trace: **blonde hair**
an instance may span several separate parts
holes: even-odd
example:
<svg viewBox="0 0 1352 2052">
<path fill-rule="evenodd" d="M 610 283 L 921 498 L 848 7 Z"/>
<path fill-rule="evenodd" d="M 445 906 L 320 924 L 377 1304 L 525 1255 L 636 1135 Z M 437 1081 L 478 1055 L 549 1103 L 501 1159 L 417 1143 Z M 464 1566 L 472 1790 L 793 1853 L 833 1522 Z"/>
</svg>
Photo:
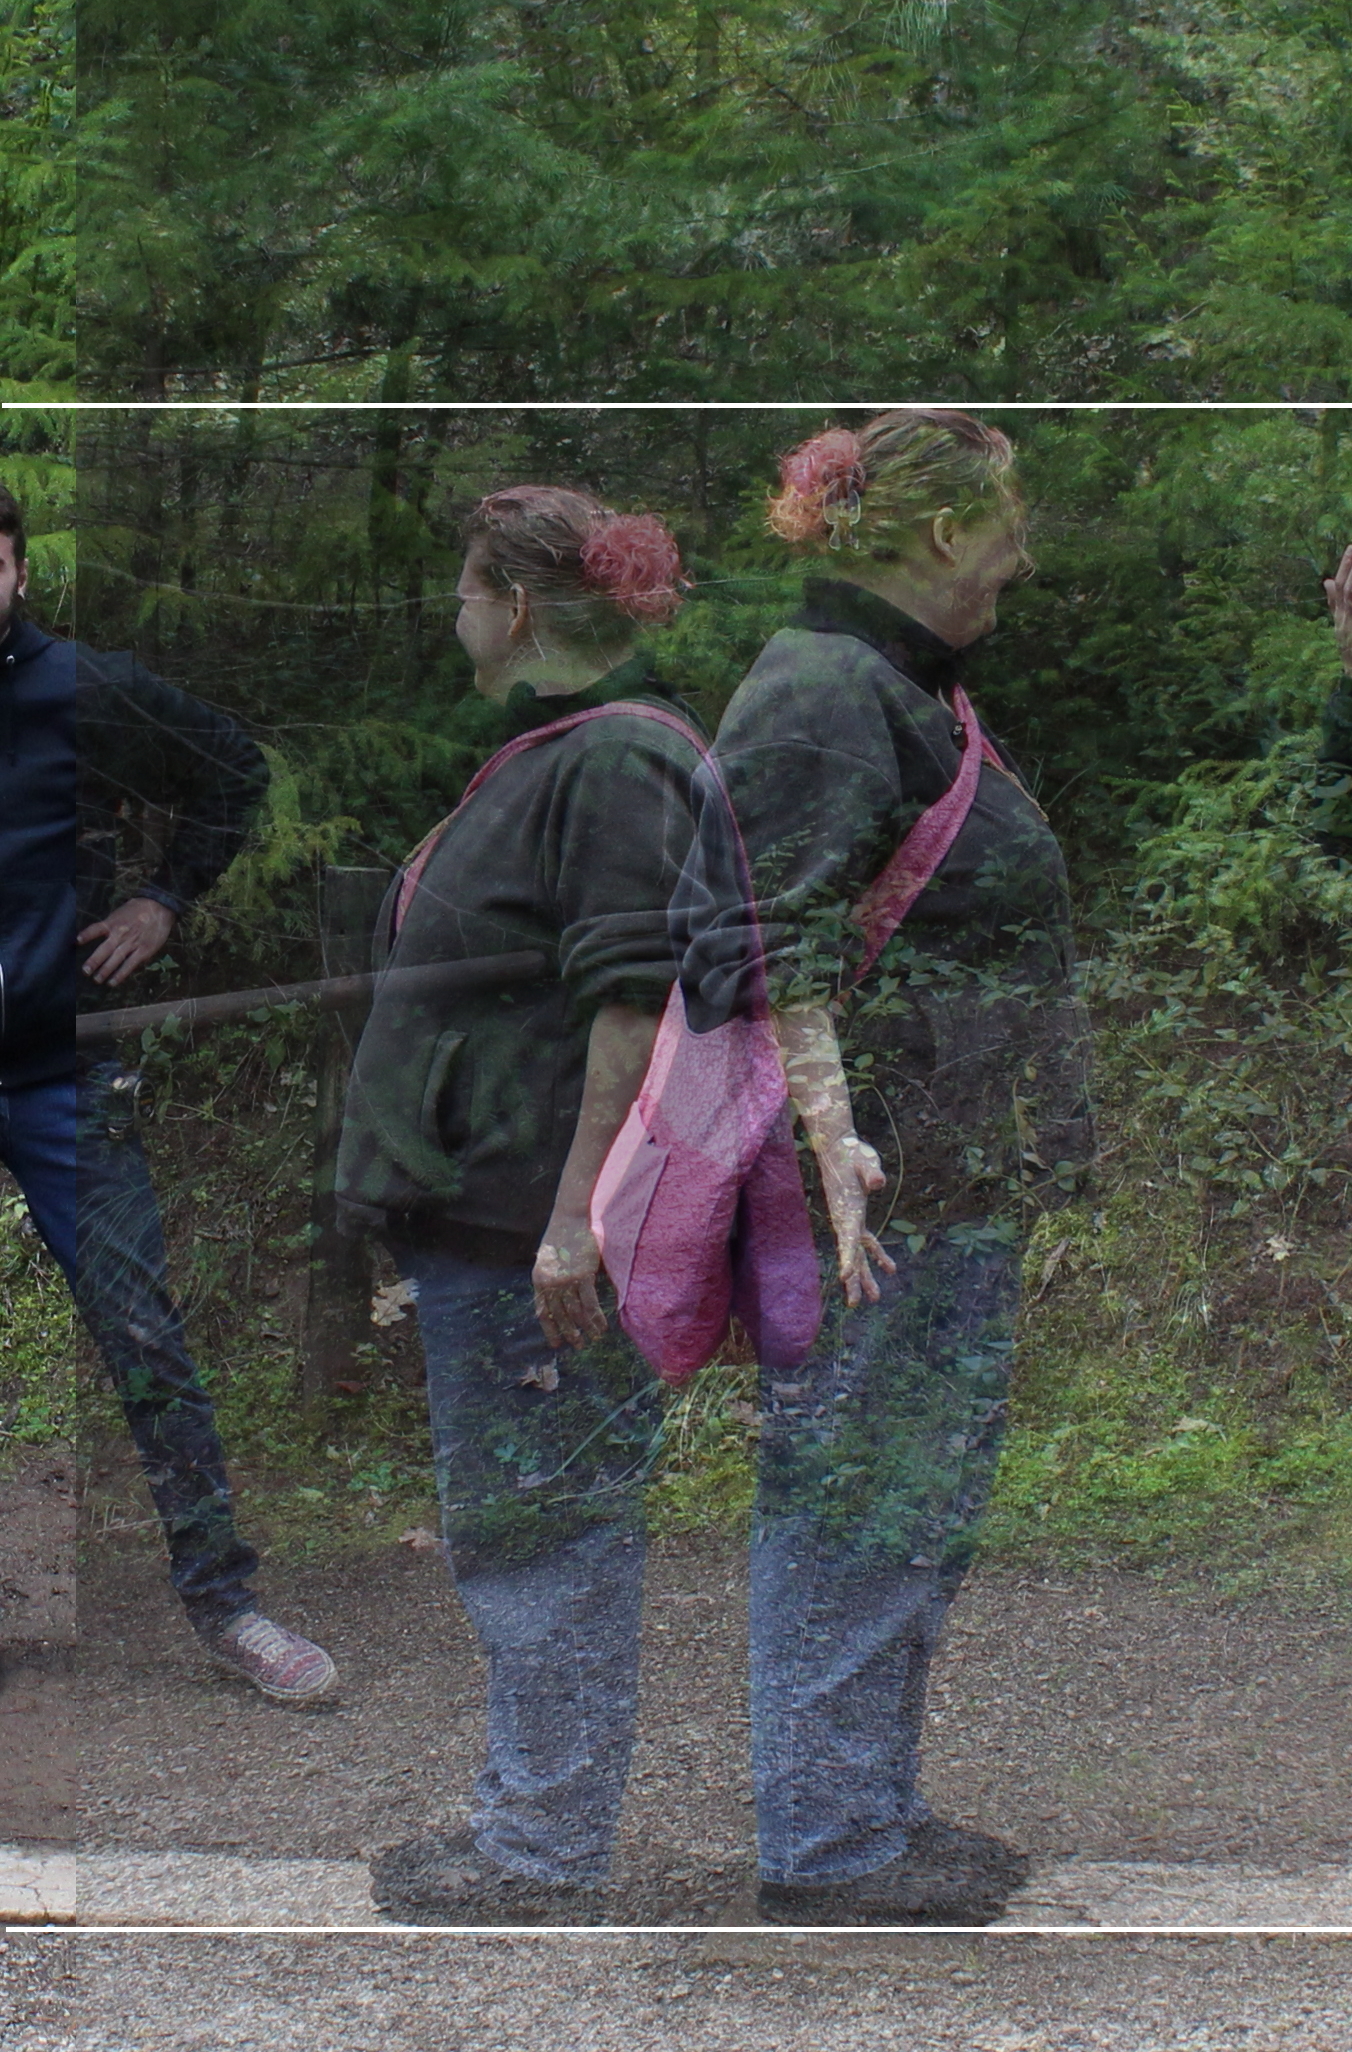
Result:
<svg viewBox="0 0 1352 2052">
<path fill-rule="evenodd" d="M 565 488 L 527 485 L 507 488 L 485 497 L 463 523 L 466 543 L 479 548 L 479 561 L 493 582 L 505 590 L 516 584 L 554 611 L 556 630 L 567 643 L 625 644 L 642 624 L 663 625 L 673 619 L 691 583 L 683 571 L 676 539 L 657 515 L 619 515 L 588 494 Z"/>
<path fill-rule="evenodd" d="M 1008 438 L 999 430 L 955 409 L 900 408 L 877 417 L 860 430 L 831 429 L 804 442 L 781 459 L 781 488 L 767 503 L 768 528 L 801 551 L 818 554 L 848 546 L 885 561 L 902 555 L 924 525 L 946 509 L 963 525 L 983 518 L 1006 519 L 1022 547 L 1023 503 L 1013 472 L 1014 453 Z"/>
</svg>

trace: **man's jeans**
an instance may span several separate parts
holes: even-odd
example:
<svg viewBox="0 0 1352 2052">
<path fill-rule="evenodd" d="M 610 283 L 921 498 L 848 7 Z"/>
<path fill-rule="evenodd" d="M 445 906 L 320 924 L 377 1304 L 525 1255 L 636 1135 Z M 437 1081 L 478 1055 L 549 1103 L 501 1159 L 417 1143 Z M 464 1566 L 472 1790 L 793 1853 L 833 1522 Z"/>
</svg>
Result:
<svg viewBox="0 0 1352 2052">
<path fill-rule="evenodd" d="M 813 1357 L 792 1379 L 763 1377 L 760 1476 L 751 1551 L 751 1718 L 761 1869 L 766 1880 L 816 1882 L 868 1873 L 906 1850 L 906 1825 L 927 1814 L 916 1792 L 927 1672 L 941 1621 L 968 1562 L 998 1455 L 1017 1289 L 1017 1252 L 979 1238 L 899 1258 L 878 1308 L 831 1309 Z M 606 1874 L 634 1735 L 643 1554 L 642 1489 L 661 1442 L 659 1391 L 633 1349 L 615 1333 L 577 1353 L 550 1354 L 535 1322 L 528 1271 L 474 1267 L 442 1251 L 401 1249 L 400 1267 L 417 1282 L 439 1490 L 452 1573 L 489 1661 L 488 1756 L 471 1821 L 480 1849 L 512 1870 L 541 1880 L 593 1884 Z"/>
<path fill-rule="evenodd" d="M 73 1077 L 15 1088 L 0 1088 L 0 1160 L 20 1185 L 34 1225 L 62 1268 L 73 1292 L 76 1278 L 76 1162 L 75 1158 L 76 1086 Z"/>
<path fill-rule="evenodd" d="M 158 1207 L 132 1117 L 131 1093 L 113 1087 L 123 1072 L 117 1063 L 103 1063 L 80 1079 L 0 1092 L 0 1154 L 22 1188 L 34 1222 L 70 1280 L 78 1307 L 115 1381 L 168 1542 L 173 1584 L 198 1629 L 211 1631 L 254 1603 L 247 1585 L 258 1561 L 235 1531 L 225 1470 L 211 1406 L 186 1347 L 181 1318 L 168 1292 L 164 1246 Z"/>
</svg>

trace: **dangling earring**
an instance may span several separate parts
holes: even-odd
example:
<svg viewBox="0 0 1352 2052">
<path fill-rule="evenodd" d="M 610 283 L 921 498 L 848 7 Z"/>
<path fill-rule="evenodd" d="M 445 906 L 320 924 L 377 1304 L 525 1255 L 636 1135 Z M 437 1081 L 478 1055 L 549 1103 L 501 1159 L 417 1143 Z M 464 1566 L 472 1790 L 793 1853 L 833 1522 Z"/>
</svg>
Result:
<svg viewBox="0 0 1352 2052">
<path fill-rule="evenodd" d="M 860 521 L 862 513 L 861 499 L 858 490 L 852 487 L 846 496 L 824 504 L 823 515 L 829 530 L 829 546 L 832 551 L 840 551 L 844 545 L 857 551 L 861 544 L 854 531 Z"/>
</svg>

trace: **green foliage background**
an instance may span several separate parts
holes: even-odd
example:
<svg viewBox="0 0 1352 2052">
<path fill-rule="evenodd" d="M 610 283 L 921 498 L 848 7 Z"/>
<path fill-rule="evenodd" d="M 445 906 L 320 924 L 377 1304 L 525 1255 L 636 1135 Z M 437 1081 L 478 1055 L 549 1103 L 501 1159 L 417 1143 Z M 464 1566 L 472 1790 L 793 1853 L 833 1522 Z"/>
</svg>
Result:
<svg viewBox="0 0 1352 2052">
<path fill-rule="evenodd" d="M 1209 0 L 1122 9 L 1098 0 L 898 0 L 868 11 L 833 0 L 784 11 L 759 0 L 506 0 L 402 0 L 392 8 L 324 0 L 300 12 L 275 0 L 80 0 L 77 70 L 74 0 L 8 0 L 0 32 L 0 394 L 31 397 L 452 400 L 569 397 L 766 399 L 947 397 L 959 402 L 1061 396 L 1346 398 L 1352 353 L 1352 0 Z M 77 258 L 81 356 L 74 349 Z"/>
<path fill-rule="evenodd" d="M 407 0 L 383 8 L 326 0 L 299 10 L 275 0 L 82 0 L 80 11 L 80 389 L 89 396 L 383 399 L 555 396 L 998 400 L 1023 396 L 1346 397 L 1351 356 L 1352 14 L 1347 0 L 1206 0 L 1122 9 L 1096 0 L 898 0 L 878 6 L 691 0 Z M 41 297 L 38 321 L 4 326 L 4 373 L 40 387 L 71 378 L 67 218 L 75 179 L 68 139 L 68 0 L 13 0 L 3 73 L 6 280 Z"/>
<path fill-rule="evenodd" d="M 134 644 L 149 663 L 238 713 L 275 753 L 269 837 L 231 883 L 241 915 L 254 888 L 283 903 L 289 848 L 297 877 L 317 858 L 397 860 L 450 805 L 495 738 L 494 714 L 475 693 L 453 630 L 459 518 L 490 485 L 529 478 L 585 484 L 619 505 L 660 511 L 674 524 L 697 586 L 673 628 L 653 645 L 660 664 L 712 724 L 759 646 L 793 603 L 799 572 L 763 523 L 776 452 L 849 410 L 656 413 L 406 410 L 383 413 L 156 412 L 83 416 L 78 450 L 81 632 L 104 645 Z M 1028 497 L 1037 574 L 1004 598 L 1001 629 L 976 651 L 971 681 L 989 724 L 1015 747 L 1073 852 L 1082 883 L 1130 863 L 1137 842 L 1173 818 L 1182 791 L 1204 804 L 1203 763 L 1264 758 L 1287 736 L 1308 755 L 1340 672 L 1322 587 L 1352 529 L 1352 417 L 1330 408 L 1255 413 L 981 409 L 1013 434 Z M 64 527 L 65 455 L 31 425 L 14 457 L 34 507 L 36 532 Z"/>
<path fill-rule="evenodd" d="M 70 394 L 75 371 L 74 336 L 75 245 L 74 0 L 11 0 L 0 23 L 0 398 L 21 397 L 28 401 Z"/>
</svg>

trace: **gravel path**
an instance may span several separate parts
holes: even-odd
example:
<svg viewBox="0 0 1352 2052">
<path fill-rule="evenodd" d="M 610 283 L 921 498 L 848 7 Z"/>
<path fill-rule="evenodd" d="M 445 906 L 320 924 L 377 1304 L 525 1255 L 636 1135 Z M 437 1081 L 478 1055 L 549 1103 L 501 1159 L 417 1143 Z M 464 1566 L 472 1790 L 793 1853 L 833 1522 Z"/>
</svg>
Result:
<svg viewBox="0 0 1352 2052">
<path fill-rule="evenodd" d="M 55 1447 L 37 1451 L 26 1450 L 0 1459 L 0 1643 L 72 1642 L 75 1623 L 75 1542 L 76 1490 L 73 1458 L 67 1449 Z"/>
<path fill-rule="evenodd" d="M 956 1610 L 937 1668 L 927 1751 L 926 1791 L 941 1810 L 1017 1841 L 1047 1870 L 1069 1861 L 1216 1865 L 1296 1876 L 1345 1865 L 1352 1839 L 1346 1676 L 1352 1669 L 1352 1637 L 1345 1614 L 1291 1611 L 1273 1601 L 1237 1609 L 1163 1591 L 1132 1575 L 1040 1580 L 987 1569 L 977 1574 Z M 305 1713 L 272 1706 L 204 1662 L 146 1552 L 98 1548 L 81 1578 L 85 1836 L 90 1851 L 206 1851 L 238 1858 L 353 1861 L 428 1824 L 463 1819 L 479 1748 L 482 1676 L 470 1636 L 438 1559 L 392 1548 L 339 1567 L 267 1575 L 273 1613 L 324 1640 L 340 1663 L 342 1695 Z M 649 1580 L 642 1726 L 605 1922 L 752 1922 L 754 1899 L 745 1688 L 745 1574 L 736 1548 L 686 1545 L 659 1550 Z"/>
<path fill-rule="evenodd" d="M 1348 2052 L 1352 1941 L 1249 1939 L 862 1938 L 776 1937 L 663 1939 L 576 1935 L 500 1938 L 432 1934 L 291 1939 L 181 1935 L 10 1939 L 0 1971 L 0 2032 L 7 2052 Z"/>
<path fill-rule="evenodd" d="M 71 1915 L 77 1891 L 74 1859 L 42 1861 L 44 1875 L 12 1874 L 8 1890 L 5 1851 L 0 1847 L 0 1919 L 18 1923 L 71 1922 L 98 1927 L 389 1928 L 407 1920 L 381 1913 L 371 1899 L 369 1867 L 362 1861 L 288 1861 L 197 1852 L 82 1852 L 78 1861 L 78 1918 Z M 1081 1928 L 1310 1931 L 1352 1933 L 1352 1866 L 1328 1864 L 1294 1876 L 1239 1864 L 1071 1861 L 1034 1867 L 1030 1880 L 1012 1896 L 998 1928 L 1075 1930 Z M 759 1922 L 749 1889 L 744 1903 L 729 1907 L 718 1928 Z M 615 1922 L 637 1922 L 632 1893 L 610 1904 Z M 662 1924 L 713 1922 L 709 1917 L 682 1918 L 675 1903 Z M 507 1913 L 479 1917 L 480 1924 L 510 1924 L 519 1920 Z"/>
<path fill-rule="evenodd" d="M 73 1713 L 73 1645 L 75 1630 L 75 1504 L 73 1463 L 68 1452 L 55 1448 L 6 1458 L 0 1470 L 0 1846 L 15 1840 L 59 1842 L 72 1835 L 76 1760 Z"/>
</svg>

